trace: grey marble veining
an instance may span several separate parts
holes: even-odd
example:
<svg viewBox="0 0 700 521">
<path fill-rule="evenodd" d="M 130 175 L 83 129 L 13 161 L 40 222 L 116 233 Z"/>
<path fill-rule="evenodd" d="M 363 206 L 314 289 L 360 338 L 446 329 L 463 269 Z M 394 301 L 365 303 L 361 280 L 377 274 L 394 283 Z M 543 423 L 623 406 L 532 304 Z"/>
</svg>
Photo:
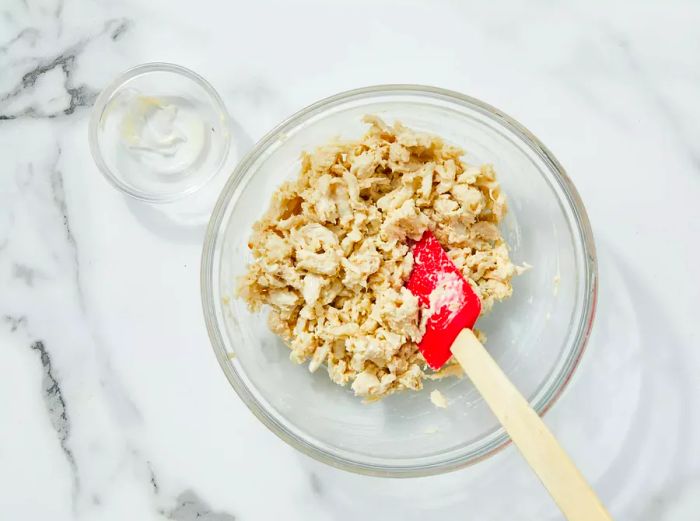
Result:
<svg viewBox="0 0 700 521">
<path fill-rule="evenodd" d="M 163 513 L 167 519 L 175 521 L 189 521 L 193 519 L 200 519 L 203 521 L 233 521 L 237 518 L 229 513 L 212 511 L 210 506 L 208 505 L 191 490 L 185 490 L 176 497 L 177 505 L 172 509 Z"/>
<path fill-rule="evenodd" d="M 64 455 L 72 477 L 72 497 L 74 502 L 80 490 L 80 484 L 77 464 L 72 451 L 69 447 L 69 443 L 71 426 L 68 414 L 67 407 L 60 385 L 53 373 L 51 358 L 43 342 L 39 340 L 32 343 L 30 348 L 38 353 L 44 373 L 42 384 L 42 393 L 51 424 L 56 434 L 61 449 Z"/>
<path fill-rule="evenodd" d="M 9 111 L 0 112 L 0 120 L 10 120 L 20 118 L 53 118 L 72 115 L 79 108 L 92 106 L 99 91 L 84 84 L 77 83 L 74 77 L 74 72 L 76 61 L 87 46 L 96 39 L 103 37 L 107 37 L 116 42 L 129 29 L 129 21 L 124 19 L 108 20 L 101 31 L 83 38 L 55 54 L 45 58 L 35 58 L 33 68 L 22 75 L 17 84 L 8 91 L 0 95 L 0 110 L 9 106 Z M 67 98 L 62 107 L 49 109 L 41 106 L 42 99 L 34 100 L 20 109 L 12 109 L 19 97 L 31 97 L 38 81 L 53 71 L 57 71 L 62 78 L 63 88 Z M 3 53 L 10 54 L 13 44 L 37 36 L 31 28 L 24 28 L 2 48 Z"/>
</svg>

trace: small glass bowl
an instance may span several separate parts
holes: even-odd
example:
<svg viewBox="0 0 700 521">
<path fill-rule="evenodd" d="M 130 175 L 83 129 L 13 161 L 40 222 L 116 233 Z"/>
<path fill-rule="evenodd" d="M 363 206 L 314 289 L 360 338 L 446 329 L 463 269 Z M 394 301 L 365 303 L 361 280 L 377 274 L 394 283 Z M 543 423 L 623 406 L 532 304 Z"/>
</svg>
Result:
<svg viewBox="0 0 700 521">
<path fill-rule="evenodd" d="M 261 217 L 274 190 L 285 180 L 298 175 L 301 153 L 335 137 L 358 138 L 368 129 L 361 121 L 364 114 L 376 114 L 389 123 L 399 120 L 408 127 L 438 135 L 464 149 L 470 164 L 493 163 L 509 205 L 509 212 L 501 227 L 515 263 L 531 263 L 535 268 L 515 278 L 513 297 L 498 304 L 476 324 L 488 337 L 486 347 L 539 414 L 546 412 L 572 377 L 591 331 L 597 292 L 597 269 L 594 243 L 588 219 L 576 189 L 550 151 L 524 127 L 500 111 L 476 99 L 437 88 L 406 85 L 389 85 L 353 90 L 325 99 L 297 113 L 265 136 L 238 165 L 221 194 L 211 218 L 205 240 L 201 270 L 201 290 L 206 323 L 215 354 L 230 383 L 251 411 L 280 438 L 320 461 L 354 472 L 383 476 L 415 476 L 435 474 L 465 466 L 492 455 L 508 443 L 508 437 L 468 379 L 448 379 L 436 382 L 426 381 L 423 392 L 404 391 L 372 404 L 364 404 L 348 389 L 333 384 L 322 369 L 310 374 L 307 368 L 288 361 L 289 349 L 268 329 L 264 317 L 249 313 L 244 303 L 234 297 L 235 278 L 244 272 L 251 256 L 247 245 L 253 223 Z M 429 400 L 430 391 L 437 388 L 448 398 L 448 409 L 436 409 Z"/>
<path fill-rule="evenodd" d="M 128 70 L 118 77 L 100 93 L 92 110 L 89 128 L 89 142 L 92 155 L 99 169 L 110 183 L 123 192 L 135 198 L 152 203 L 163 203 L 178 200 L 200 189 L 220 171 L 228 155 L 231 143 L 229 116 L 222 100 L 214 89 L 204 78 L 184 67 L 167 63 L 149 63 L 140 65 Z M 157 156 L 148 151 L 135 154 L 134 148 L 125 145 L 124 128 L 124 114 L 129 112 L 123 107 L 136 96 L 146 103 L 158 103 L 162 100 L 177 100 L 180 112 L 188 116 L 185 126 L 187 131 L 192 131 L 190 142 L 196 147 L 192 153 L 191 161 L 177 162 L 178 156 Z M 149 161 L 149 156 L 159 160 Z"/>
</svg>

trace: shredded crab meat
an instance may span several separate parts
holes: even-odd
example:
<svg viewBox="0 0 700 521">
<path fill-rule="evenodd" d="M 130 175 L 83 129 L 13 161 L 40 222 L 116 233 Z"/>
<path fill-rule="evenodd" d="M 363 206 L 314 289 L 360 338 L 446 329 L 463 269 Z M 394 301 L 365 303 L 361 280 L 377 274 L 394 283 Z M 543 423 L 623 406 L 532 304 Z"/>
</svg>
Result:
<svg viewBox="0 0 700 521">
<path fill-rule="evenodd" d="M 422 310 L 416 297 L 404 287 L 414 264 L 409 245 L 430 228 L 481 300 L 483 312 L 490 310 L 494 302 L 511 296 L 511 279 L 516 271 L 498 227 L 506 211 L 506 203 L 491 165 L 471 166 L 462 161 L 463 151 L 434 136 L 413 131 L 398 123 L 388 126 L 377 117 L 368 116 L 369 131 L 359 140 L 332 142 L 302 156 L 299 177 L 282 185 L 273 195 L 268 212 L 255 224 L 249 244 L 253 257 L 246 274 L 239 279 L 238 292 L 254 312 L 268 305 L 270 329 L 284 340 L 291 350 L 290 358 L 297 363 L 308 362 L 312 372 L 325 367 L 331 380 L 340 385 L 350 385 L 355 394 L 370 402 L 400 390 L 421 390 L 423 380 L 462 375 L 459 367 L 450 362 L 439 372 L 430 371 L 418 348 L 428 316 L 448 304 L 452 284 L 448 280 L 438 287 L 430 307 Z"/>
</svg>

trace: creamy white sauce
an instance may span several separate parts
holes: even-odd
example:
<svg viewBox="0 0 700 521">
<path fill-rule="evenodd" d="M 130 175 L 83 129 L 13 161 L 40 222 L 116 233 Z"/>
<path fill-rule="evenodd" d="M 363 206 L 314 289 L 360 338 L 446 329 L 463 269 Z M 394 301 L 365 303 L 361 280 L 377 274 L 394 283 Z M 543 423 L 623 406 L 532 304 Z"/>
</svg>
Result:
<svg viewBox="0 0 700 521">
<path fill-rule="evenodd" d="M 176 154 L 178 149 L 187 141 L 185 134 L 179 127 L 177 119 L 179 111 L 178 107 L 155 98 L 143 96 L 136 96 L 129 104 L 121 121 L 121 131 L 122 139 L 125 145 L 136 150 L 151 152 L 171 157 Z"/>
<path fill-rule="evenodd" d="M 134 161 L 148 168 L 150 172 L 162 175 L 179 174 L 196 165 L 207 151 L 209 146 L 205 123 L 195 107 L 187 99 L 173 96 L 163 97 L 148 96 L 134 90 L 128 90 L 123 93 L 112 107 L 110 117 L 116 120 L 118 131 L 118 139 L 127 155 Z"/>
</svg>

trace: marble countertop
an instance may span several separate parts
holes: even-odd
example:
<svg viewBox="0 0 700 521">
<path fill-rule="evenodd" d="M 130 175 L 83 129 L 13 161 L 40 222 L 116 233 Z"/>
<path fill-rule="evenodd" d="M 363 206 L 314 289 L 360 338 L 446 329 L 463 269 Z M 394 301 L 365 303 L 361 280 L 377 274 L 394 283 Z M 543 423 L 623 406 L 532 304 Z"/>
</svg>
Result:
<svg viewBox="0 0 700 521">
<path fill-rule="evenodd" d="M 595 10 L 586 2 L 509 1 L 492 6 L 443 1 L 276 2 L 41 0 L 3 0 L 0 10 L 0 364 L 0 518 L 10 520 L 82 520 L 169 519 L 177 521 L 401 519 L 560 520 L 550 499 L 512 447 L 476 466 L 443 476 L 403 480 L 368 478 L 332 469 L 301 455 L 265 429 L 234 394 L 210 350 L 200 307 L 199 261 L 204 225 L 175 228 L 113 189 L 96 170 L 86 143 L 89 109 L 101 88 L 122 70 L 145 61 L 170 61 L 190 67 L 212 81 L 236 122 L 236 141 L 239 153 L 285 117 L 317 99 L 349 88 L 382 83 L 424 83 L 461 91 L 495 105 L 525 124 L 555 152 L 580 190 L 594 228 L 599 253 L 601 286 L 597 320 L 588 350 L 572 384 L 545 419 L 618 520 L 697 520 L 700 506 L 700 340 L 696 329 L 700 284 L 697 273 L 700 230 L 700 5 L 696 2 L 609 2 Z"/>
</svg>

